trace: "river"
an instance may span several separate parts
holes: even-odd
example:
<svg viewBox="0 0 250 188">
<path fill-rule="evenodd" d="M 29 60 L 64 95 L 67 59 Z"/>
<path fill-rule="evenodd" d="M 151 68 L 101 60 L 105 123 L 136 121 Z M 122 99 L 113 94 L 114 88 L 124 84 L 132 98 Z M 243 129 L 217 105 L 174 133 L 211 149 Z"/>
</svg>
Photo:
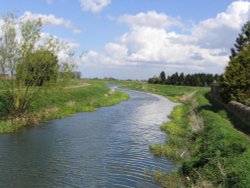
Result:
<svg viewBox="0 0 250 188">
<path fill-rule="evenodd" d="M 26 129 L 14 134 L 8 134 L 0 136 L 0 187 L 5 188 L 34 188 L 89 187 L 93 188 L 98 187 L 103 187 L 112 188 L 127 187 L 156 188 L 160 186 L 152 180 L 152 172 L 155 170 L 171 171 L 175 166 L 165 158 L 154 157 L 149 150 L 149 144 L 164 143 L 167 135 L 160 131 L 160 124 L 168 120 L 166 116 L 170 113 L 175 104 L 160 96 L 133 91 L 124 90 L 130 95 L 130 99 L 114 106 L 102 107 L 95 112 L 83 113 L 79 113 L 73 116 L 62 119 L 49 121 L 40 126 L 34 128 Z"/>
</svg>

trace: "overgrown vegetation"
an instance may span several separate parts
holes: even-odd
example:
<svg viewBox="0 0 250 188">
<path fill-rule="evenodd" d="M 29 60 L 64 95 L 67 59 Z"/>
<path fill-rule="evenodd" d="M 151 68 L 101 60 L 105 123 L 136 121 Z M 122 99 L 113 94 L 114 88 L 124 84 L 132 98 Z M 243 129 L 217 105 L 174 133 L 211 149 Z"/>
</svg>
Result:
<svg viewBox="0 0 250 188">
<path fill-rule="evenodd" d="M 62 118 L 66 116 L 72 115 L 77 112 L 95 111 L 98 107 L 112 105 L 122 101 L 128 99 L 128 95 L 125 93 L 117 91 L 112 91 L 108 88 L 104 82 L 90 81 L 84 81 L 85 85 L 86 83 L 90 84 L 82 87 L 81 85 L 83 81 L 79 81 L 75 82 L 71 81 L 69 84 L 73 85 L 77 85 L 80 87 L 70 88 L 57 88 L 48 90 L 44 90 L 37 96 L 39 96 L 38 100 L 34 100 L 34 102 L 31 107 L 29 113 L 23 114 L 20 118 L 10 119 L 6 118 L 0 122 L 0 133 L 13 132 L 22 128 L 26 126 L 35 126 L 43 121 L 51 119 Z M 0 113 L 5 113 L 1 107 L 0 109 Z M 0 106 L 3 105 L 3 99 L 0 103 Z"/>
<path fill-rule="evenodd" d="M 242 123 L 219 104 L 209 97 L 209 88 L 201 88 L 181 87 L 182 92 L 178 92 L 176 87 L 163 85 L 156 85 L 141 83 L 129 83 L 123 84 L 132 89 L 155 93 L 165 96 L 170 95 L 170 99 L 175 99 L 175 101 L 181 101 L 182 105 L 177 106 L 173 111 L 170 116 L 171 121 L 163 124 L 160 128 L 168 133 L 168 138 L 165 144 L 159 145 L 154 145 L 150 146 L 152 152 L 158 155 L 167 157 L 179 164 L 177 171 L 171 173 L 159 172 L 154 172 L 154 179 L 163 185 L 163 187 L 205 187 L 203 188 L 212 187 L 250 187 L 250 144 L 249 135 L 241 133 L 234 129 L 230 121 L 233 119 L 236 127 Z"/>
<path fill-rule="evenodd" d="M 70 54 L 68 60 L 63 60 L 59 61 L 57 54 L 67 46 L 61 44 L 58 40 L 53 37 L 42 37 L 42 28 L 43 24 L 41 19 L 27 19 L 17 18 L 13 13 L 7 13 L 2 18 L 0 41 L 0 81 L 1 83 L 0 100 L 3 105 L 1 106 L 10 117 L 19 119 L 25 114 L 30 112 L 30 109 L 35 99 L 39 97 L 39 94 L 50 87 L 58 87 L 61 83 L 65 83 L 65 76 L 74 66 L 70 60 Z M 0 117 L 2 119 L 6 117 Z"/>
</svg>

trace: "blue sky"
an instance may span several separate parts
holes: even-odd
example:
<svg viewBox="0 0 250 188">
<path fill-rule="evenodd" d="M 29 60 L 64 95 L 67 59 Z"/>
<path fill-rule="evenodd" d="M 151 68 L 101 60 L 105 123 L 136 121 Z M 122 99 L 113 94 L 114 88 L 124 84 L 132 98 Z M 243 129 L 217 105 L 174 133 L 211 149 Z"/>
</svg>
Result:
<svg viewBox="0 0 250 188">
<path fill-rule="evenodd" d="M 79 70 L 81 71 L 84 77 L 98 77 L 111 76 L 124 79 L 128 78 L 139 79 L 144 79 L 157 74 L 163 69 L 168 74 L 178 71 L 188 73 L 200 72 L 219 73 L 223 72 L 228 60 L 229 51 L 241 27 L 250 17 L 250 3 L 247 1 L 242 1 L 222 0 L 224 1 L 198 0 L 111 0 L 28 0 L 23 1 L 17 0 L 0 1 L 0 14 L 16 11 L 19 17 L 25 15 L 26 17 L 39 16 L 43 17 L 47 23 L 42 32 L 49 33 L 72 43 L 75 51 Z M 83 56 L 77 57 L 83 52 L 85 52 Z"/>
</svg>

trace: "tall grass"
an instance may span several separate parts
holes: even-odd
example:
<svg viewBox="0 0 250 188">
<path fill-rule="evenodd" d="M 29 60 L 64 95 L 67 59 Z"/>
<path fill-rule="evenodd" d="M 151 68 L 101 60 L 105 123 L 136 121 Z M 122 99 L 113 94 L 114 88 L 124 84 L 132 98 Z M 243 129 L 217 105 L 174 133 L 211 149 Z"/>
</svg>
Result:
<svg viewBox="0 0 250 188">
<path fill-rule="evenodd" d="M 51 88 L 48 90 L 42 90 L 36 98 L 33 103 L 28 113 L 19 118 L 12 119 L 12 120 L 8 119 L 0 121 L 0 133 L 13 132 L 23 127 L 28 126 L 33 126 L 38 124 L 43 121 L 51 119 L 62 118 L 66 116 L 72 115 L 77 112 L 95 111 L 98 108 L 102 106 L 114 105 L 115 104 L 128 99 L 128 94 L 118 91 L 114 93 L 110 94 L 109 89 L 104 82 L 88 81 L 90 85 L 85 87 L 69 89 L 61 88 Z M 0 105 L 4 105 L 4 104 L 0 102 Z M 78 82 L 73 84 L 79 84 Z"/>
<path fill-rule="evenodd" d="M 205 187 L 249 188 L 250 186 L 250 141 L 246 126 L 236 117 L 215 101 L 209 97 L 209 88 L 180 87 L 161 85 L 153 85 L 133 82 L 124 84 L 127 88 L 154 93 L 169 97 L 175 101 L 181 101 L 183 104 L 175 108 L 170 115 L 171 121 L 162 125 L 161 129 L 169 134 L 165 144 L 159 145 L 154 145 L 149 148 L 157 155 L 165 156 L 180 164 L 177 172 L 170 173 L 162 172 L 155 172 L 154 179 L 159 182 L 165 187 Z M 245 127 L 243 134 L 234 128 Z M 179 97 L 184 94 L 186 96 Z"/>
<path fill-rule="evenodd" d="M 181 171 L 185 176 L 189 176 L 192 181 L 192 184 L 196 184 L 205 181 L 211 182 L 212 185 L 223 187 L 250 187 L 250 144 L 249 137 L 235 130 L 225 114 L 227 114 L 226 110 L 220 108 L 220 112 L 218 114 L 204 92 L 198 92 L 195 97 L 196 97 L 199 103 L 198 113 L 204 118 L 204 128 L 202 132 L 194 137 L 194 141 L 190 148 L 191 148 L 192 153 L 191 157 L 184 162 L 182 166 Z"/>
</svg>

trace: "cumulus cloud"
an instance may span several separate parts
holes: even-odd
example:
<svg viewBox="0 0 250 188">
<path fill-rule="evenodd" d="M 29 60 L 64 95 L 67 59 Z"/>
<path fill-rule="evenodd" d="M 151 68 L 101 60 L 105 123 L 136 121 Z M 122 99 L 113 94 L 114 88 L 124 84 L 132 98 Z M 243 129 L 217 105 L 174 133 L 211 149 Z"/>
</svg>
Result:
<svg viewBox="0 0 250 188">
<path fill-rule="evenodd" d="M 126 23 L 133 27 L 147 26 L 150 27 L 158 27 L 167 28 L 171 26 L 180 26 L 182 25 L 180 19 L 178 18 L 174 18 L 170 17 L 163 13 L 158 13 L 155 11 L 149 11 L 146 13 L 142 12 L 135 15 L 124 15 L 119 17 L 118 20 L 118 21 L 122 23 Z"/>
<path fill-rule="evenodd" d="M 49 26 L 64 26 L 64 27 L 72 30 L 73 32 L 73 33 L 77 34 L 81 33 L 81 30 L 75 27 L 73 23 L 69 20 L 63 19 L 64 18 L 59 18 L 52 14 L 44 15 L 46 14 L 34 14 L 28 11 L 27 10 L 24 14 L 20 19 L 24 21 L 29 20 L 38 20 L 40 18 L 42 21 L 44 25 Z"/>
<path fill-rule="evenodd" d="M 215 18 L 212 18 L 202 21 L 192 29 L 192 33 L 191 40 L 197 44 L 203 47 L 212 48 L 229 48 L 231 47 L 236 36 L 242 26 L 250 17 L 250 2 L 246 1 L 235 1 L 229 5 L 226 11 L 218 14 Z"/>
<path fill-rule="evenodd" d="M 80 0 L 81 6 L 84 11 L 90 11 L 94 13 L 98 13 L 100 12 L 111 3 L 111 0 Z"/>
<path fill-rule="evenodd" d="M 85 66 L 138 67 L 147 67 L 165 69 L 172 69 L 176 71 L 192 72 L 197 71 L 219 73 L 223 71 L 228 59 L 229 52 L 241 27 L 250 17 L 250 2 L 244 1 L 237 1 L 230 4 L 224 12 L 219 13 L 216 17 L 204 20 L 189 28 L 192 31 L 188 34 L 182 34 L 172 31 L 170 31 L 171 27 L 184 27 L 179 18 L 172 18 L 162 13 L 158 13 L 154 11 L 150 11 L 145 13 L 142 12 L 135 15 L 125 15 L 118 18 L 118 22 L 130 25 L 130 30 L 121 36 L 115 42 L 111 42 L 106 45 L 103 50 L 99 52 L 91 51 L 84 55 L 81 60 Z"/>
</svg>

